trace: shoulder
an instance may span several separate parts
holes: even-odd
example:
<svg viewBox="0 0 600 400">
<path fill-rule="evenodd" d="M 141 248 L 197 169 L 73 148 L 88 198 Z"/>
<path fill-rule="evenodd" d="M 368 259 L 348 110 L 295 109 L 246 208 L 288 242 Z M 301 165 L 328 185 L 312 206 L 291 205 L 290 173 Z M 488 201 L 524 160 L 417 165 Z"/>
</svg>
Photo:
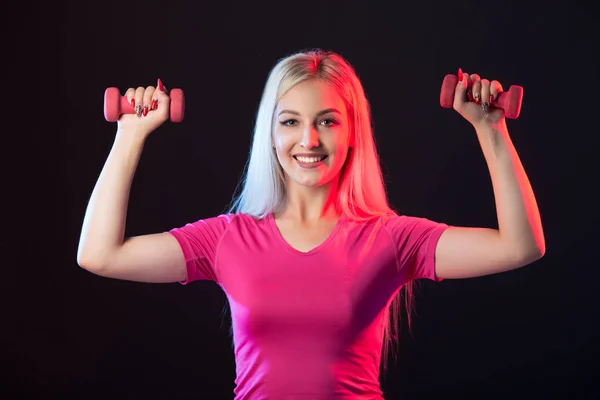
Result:
<svg viewBox="0 0 600 400">
<path fill-rule="evenodd" d="M 402 229 L 410 229 L 418 227 L 433 227 L 442 226 L 446 224 L 438 222 L 432 220 L 425 217 L 413 216 L 412 215 L 394 214 L 391 213 L 380 216 L 381 222 L 386 228 L 395 230 Z"/>
<path fill-rule="evenodd" d="M 416 225 L 440 224 L 439 223 L 423 217 L 399 214 L 392 211 L 391 212 L 375 215 L 360 219 L 348 219 L 348 225 L 356 227 L 384 227 L 388 229 L 409 228 Z"/>
<path fill-rule="evenodd" d="M 263 229 L 269 226 L 268 216 L 262 218 L 239 212 L 237 213 L 224 213 L 211 218 L 197 221 L 197 223 L 209 225 L 212 230 L 217 230 L 224 234 L 231 231 L 255 232 L 258 230 Z"/>
<path fill-rule="evenodd" d="M 348 218 L 347 223 L 348 227 L 362 229 L 386 229 L 384 230 L 396 229 L 403 226 L 407 226 L 419 220 L 419 218 L 410 216 L 400 215 L 392 211 L 391 212 L 374 215 L 358 219 L 354 219 Z"/>
<path fill-rule="evenodd" d="M 432 239 L 436 239 L 450 226 L 445 223 L 436 221 L 423 217 L 407 215 L 389 215 L 382 218 L 382 224 L 391 236 L 393 241 L 397 243 L 409 243 L 414 242 L 416 243 L 427 242 Z"/>
<path fill-rule="evenodd" d="M 361 217 L 360 218 L 354 217 L 344 216 L 342 226 L 348 236 L 357 235 L 361 237 L 384 234 L 384 236 L 388 236 L 390 232 L 389 226 L 394 223 L 394 221 L 398 219 L 398 215 L 391 213 L 380 214 Z"/>
<path fill-rule="evenodd" d="M 238 212 L 239 213 L 225 213 L 221 214 L 194 222 L 194 224 L 205 224 L 220 228 L 225 229 L 235 226 L 247 226 L 245 227 L 255 226 L 259 225 L 265 222 L 267 218 L 259 218 L 251 215 Z"/>
<path fill-rule="evenodd" d="M 219 234 L 225 232 L 234 222 L 239 217 L 235 214 L 228 213 L 230 214 L 222 214 L 198 219 L 192 222 L 189 222 L 182 226 L 171 229 L 170 232 L 175 233 L 181 232 L 194 235 L 203 234 L 210 232 L 214 234 Z"/>
<path fill-rule="evenodd" d="M 217 215 L 199 219 L 193 222 L 186 223 L 185 225 L 171 229 L 169 232 L 179 237 L 184 236 L 191 240 L 198 242 L 207 242 L 218 243 L 226 236 L 233 234 L 236 236 L 253 237 L 261 230 L 268 229 L 268 222 L 267 218 L 257 218 L 251 215 L 240 213 L 225 213 Z"/>
</svg>

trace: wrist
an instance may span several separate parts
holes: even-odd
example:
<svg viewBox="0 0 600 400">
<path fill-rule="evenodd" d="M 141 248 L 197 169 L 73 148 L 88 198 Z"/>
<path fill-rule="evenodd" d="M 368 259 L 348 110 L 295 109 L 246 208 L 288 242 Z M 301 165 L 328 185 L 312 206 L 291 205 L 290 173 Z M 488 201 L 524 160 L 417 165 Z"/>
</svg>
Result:
<svg viewBox="0 0 600 400">
<path fill-rule="evenodd" d="M 503 134 L 508 132 L 505 120 L 503 118 L 502 120 L 493 122 L 483 120 L 478 123 L 473 125 L 475 129 L 478 134 L 497 134 L 499 133 Z"/>
<path fill-rule="evenodd" d="M 143 143 L 149 135 L 149 133 L 136 127 L 127 128 L 123 127 L 118 127 L 116 134 L 116 140 L 125 142 L 138 143 Z"/>
<path fill-rule="evenodd" d="M 127 152 L 134 151 L 140 151 L 144 148 L 145 141 L 149 134 L 144 134 L 143 132 L 135 131 L 127 129 L 118 129 L 116 133 L 115 140 L 115 145 L 121 148 L 128 148 Z"/>
</svg>

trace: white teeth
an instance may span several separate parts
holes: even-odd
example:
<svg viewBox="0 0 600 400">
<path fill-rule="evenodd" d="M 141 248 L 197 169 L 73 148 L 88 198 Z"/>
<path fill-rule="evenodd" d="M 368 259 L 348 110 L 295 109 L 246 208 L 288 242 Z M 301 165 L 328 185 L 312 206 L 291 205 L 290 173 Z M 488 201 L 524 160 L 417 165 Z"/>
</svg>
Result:
<svg viewBox="0 0 600 400">
<path fill-rule="evenodd" d="M 318 162 L 324 159 L 325 158 L 324 156 L 320 157 L 308 157 L 296 156 L 296 160 L 297 158 L 300 162 L 307 163 L 313 163 Z"/>
</svg>

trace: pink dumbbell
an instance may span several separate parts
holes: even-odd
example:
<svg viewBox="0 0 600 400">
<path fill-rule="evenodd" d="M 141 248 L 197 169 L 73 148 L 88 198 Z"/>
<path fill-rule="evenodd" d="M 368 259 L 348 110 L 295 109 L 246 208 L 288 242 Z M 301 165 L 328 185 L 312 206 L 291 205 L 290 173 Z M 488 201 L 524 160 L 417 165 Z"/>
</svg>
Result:
<svg viewBox="0 0 600 400">
<path fill-rule="evenodd" d="M 504 110 L 506 118 L 513 119 L 518 118 L 521 109 L 523 93 L 523 88 L 520 86 L 512 85 L 507 92 L 501 92 L 493 103 L 492 107 L 500 108 Z M 442 84 L 440 96 L 440 103 L 443 108 L 453 108 L 455 89 L 458 82 L 458 77 L 453 74 L 447 74 L 444 79 Z"/>
<path fill-rule="evenodd" d="M 119 89 L 115 87 L 111 87 L 106 89 L 104 97 L 104 114 L 106 121 L 113 122 L 117 121 L 122 114 L 135 114 L 135 110 L 128 101 L 126 97 L 121 95 Z M 170 98 L 170 120 L 175 123 L 178 123 L 182 121 L 184 117 L 185 103 L 184 92 L 180 89 L 176 88 L 170 90 L 169 94 Z"/>
</svg>

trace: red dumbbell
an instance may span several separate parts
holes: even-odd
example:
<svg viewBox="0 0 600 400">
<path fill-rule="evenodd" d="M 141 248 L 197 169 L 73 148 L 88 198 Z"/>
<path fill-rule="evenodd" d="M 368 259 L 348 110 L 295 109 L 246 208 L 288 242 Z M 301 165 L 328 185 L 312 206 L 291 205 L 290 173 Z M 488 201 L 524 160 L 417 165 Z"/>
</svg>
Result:
<svg viewBox="0 0 600 400">
<path fill-rule="evenodd" d="M 135 109 L 128 101 L 126 97 L 121 95 L 119 89 L 115 87 L 111 87 L 106 89 L 104 96 L 104 115 L 106 120 L 110 122 L 114 122 L 118 120 L 121 114 L 135 114 Z M 184 119 L 185 101 L 183 90 L 176 88 L 170 90 L 169 94 L 170 98 L 170 120 L 175 123 L 179 123 Z"/>
<path fill-rule="evenodd" d="M 513 119 L 518 118 L 521 109 L 523 93 L 523 88 L 520 86 L 512 85 L 507 92 L 501 92 L 493 102 L 492 107 L 500 108 L 504 110 L 506 118 Z M 453 108 L 455 89 L 458 82 L 458 77 L 453 74 L 447 74 L 444 79 L 442 84 L 440 96 L 440 103 L 443 108 Z"/>
</svg>

